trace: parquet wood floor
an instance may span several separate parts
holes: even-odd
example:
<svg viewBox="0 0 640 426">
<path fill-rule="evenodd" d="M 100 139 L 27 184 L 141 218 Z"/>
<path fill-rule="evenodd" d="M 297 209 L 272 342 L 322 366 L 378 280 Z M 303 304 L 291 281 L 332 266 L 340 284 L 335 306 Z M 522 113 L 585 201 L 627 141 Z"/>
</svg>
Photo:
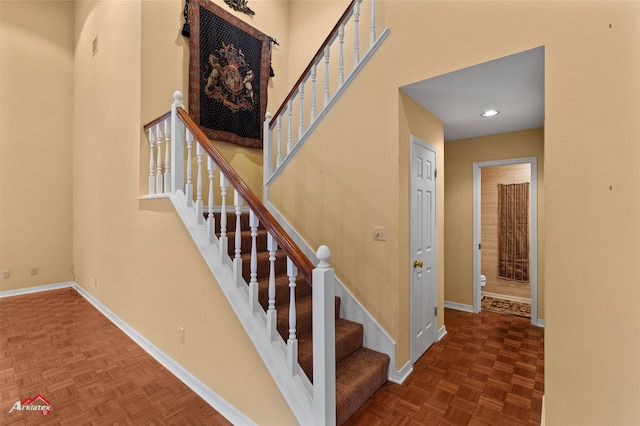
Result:
<svg viewBox="0 0 640 426">
<path fill-rule="evenodd" d="M 413 372 L 401 386 L 388 381 L 369 401 L 348 420 L 347 425 L 456 425 L 501 426 L 539 425 L 541 420 L 542 398 L 544 391 L 544 329 L 530 325 L 529 318 L 483 311 L 479 315 L 445 309 L 446 336 L 430 348 L 414 366 Z"/>
<path fill-rule="evenodd" d="M 0 425 L 116 425 L 166 425 L 229 425 L 228 421 L 136 344 L 73 289 L 63 289 L 0 299 Z M 16 402 L 41 394 L 51 405 L 51 412 L 47 415 L 29 411 L 10 411 Z"/>
</svg>

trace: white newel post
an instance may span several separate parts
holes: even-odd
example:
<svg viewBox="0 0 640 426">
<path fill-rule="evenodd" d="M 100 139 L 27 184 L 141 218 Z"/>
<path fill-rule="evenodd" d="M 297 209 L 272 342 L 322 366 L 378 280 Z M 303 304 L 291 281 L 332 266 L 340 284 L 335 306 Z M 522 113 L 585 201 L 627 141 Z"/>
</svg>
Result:
<svg viewBox="0 0 640 426">
<path fill-rule="evenodd" d="M 330 256 L 330 252 L 327 246 L 320 246 L 317 251 L 317 256 L 319 263 L 313 271 L 312 279 L 313 339 L 313 409 L 314 423 L 318 425 L 335 425 L 336 421 L 335 338 L 335 272 L 327 262 Z"/>
<path fill-rule="evenodd" d="M 185 187 L 184 176 L 184 155 L 185 133 L 185 127 L 183 122 L 177 117 L 177 107 L 184 107 L 182 102 L 183 98 L 181 92 L 177 91 L 173 95 L 174 101 L 171 108 L 171 138 L 172 142 L 171 169 L 171 192 L 174 193 L 178 190 Z M 166 191 L 170 191 L 168 187 Z"/>
</svg>

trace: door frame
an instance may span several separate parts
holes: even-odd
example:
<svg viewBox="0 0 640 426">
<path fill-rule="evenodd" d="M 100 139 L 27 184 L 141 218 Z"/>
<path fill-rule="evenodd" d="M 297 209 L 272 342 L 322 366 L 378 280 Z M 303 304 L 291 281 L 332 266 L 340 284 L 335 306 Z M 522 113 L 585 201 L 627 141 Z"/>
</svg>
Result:
<svg viewBox="0 0 640 426">
<path fill-rule="evenodd" d="M 521 164 L 530 164 L 531 174 L 531 187 L 530 196 L 531 216 L 530 227 L 531 231 L 530 246 L 531 266 L 530 273 L 531 295 L 531 323 L 539 326 L 538 311 L 538 215 L 537 191 L 538 187 L 537 166 L 537 157 L 518 158 L 478 162 L 473 162 L 473 312 L 478 313 L 481 309 L 481 287 L 480 283 L 481 265 L 481 251 L 479 247 L 481 240 L 481 172 L 482 167 L 488 167 Z"/>
<path fill-rule="evenodd" d="M 410 351 L 411 363 L 414 364 L 418 359 L 413 359 L 414 351 L 414 338 L 413 334 L 415 318 L 413 310 L 413 293 L 412 289 L 413 285 L 414 268 L 412 263 L 414 243 L 412 224 L 413 207 L 414 208 L 412 195 L 413 189 L 413 177 L 415 168 L 414 157 L 415 155 L 414 144 L 420 145 L 433 153 L 436 166 L 438 157 L 437 149 L 432 145 L 413 135 L 410 135 L 410 173 L 409 192 L 410 196 L 409 201 L 409 223 L 410 227 L 409 232 L 410 256 L 408 264 L 410 281 L 409 286 L 410 327 L 411 332 L 410 347 Z M 434 234 L 434 247 L 435 259 L 433 268 L 433 272 L 435 276 L 435 284 L 431 290 L 436 310 L 434 317 L 434 343 L 438 341 L 438 318 L 441 314 L 438 310 L 438 263 L 439 259 L 438 244 L 438 215 L 437 166 L 434 172 L 435 185 L 434 186 L 434 220 L 436 225 L 433 230 Z"/>
</svg>

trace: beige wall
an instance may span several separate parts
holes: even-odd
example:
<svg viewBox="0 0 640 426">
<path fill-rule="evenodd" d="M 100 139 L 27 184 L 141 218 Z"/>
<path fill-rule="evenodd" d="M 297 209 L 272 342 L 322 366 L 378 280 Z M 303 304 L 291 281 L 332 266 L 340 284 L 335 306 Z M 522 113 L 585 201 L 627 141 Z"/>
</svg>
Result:
<svg viewBox="0 0 640 426">
<path fill-rule="evenodd" d="M 297 1 L 289 1 L 289 35 L 288 42 L 290 46 L 289 51 L 289 73 L 290 77 L 289 90 L 300 76 L 322 44 L 337 21 L 346 9 L 350 2 L 349 0 L 311 0 Z M 274 108 L 271 113 L 276 113 Z"/>
<path fill-rule="evenodd" d="M 292 424 L 293 416 L 261 360 L 168 200 L 139 200 L 141 148 L 146 142 L 141 130 L 144 121 L 168 109 L 172 91 L 181 84 L 182 52 L 178 3 L 148 2 L 76 2 L 75 18 L 74 163 L 74 263 L 76 267 L 76 282 L 131 326 L 252 420 L 260 424 Z M 157 55 L 171 41 L 163 57 L 172 66 L 164 66 Z M 98 35 L 98 54 L 91 56 L 91 44 Z M 181 344 L 177 327 L 184 327 L 186 338 Z M 150 99 L 142 101 L 143 86 Z M 149 94 L 157 82 L 159 93 Z M 164 77 L 170 82 L 161 85 Z"/>
<path fill-rule="evenodd" d="M 10 271 L 10 278 L 0 278 L 0 291 L 4 291 L 72 281 L 72 175 L 71 171 L 73 72 L 73 2 L 1 1 L 0 7 L 0 269 Z M 31 275 L 31 268 L 37 268 L 37 275 Z"/>
</svg>

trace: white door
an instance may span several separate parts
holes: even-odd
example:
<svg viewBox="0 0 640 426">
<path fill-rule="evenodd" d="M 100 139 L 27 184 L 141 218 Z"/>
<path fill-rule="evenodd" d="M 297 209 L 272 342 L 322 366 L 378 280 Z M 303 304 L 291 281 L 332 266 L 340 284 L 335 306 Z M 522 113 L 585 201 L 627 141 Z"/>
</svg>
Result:
<svg viewBox="0 0 640 426">
<path fill-rule="evenodd" d="M 412 362 L 416 362 L 436 340 L 437 272 L 436 197 L 436 154 L 435 149 L 417 138 L 411 137 L 411 205 L 410 209 L 411 257 L 410 261 L 411 275 L 411 344 Z"/>
</svg>

